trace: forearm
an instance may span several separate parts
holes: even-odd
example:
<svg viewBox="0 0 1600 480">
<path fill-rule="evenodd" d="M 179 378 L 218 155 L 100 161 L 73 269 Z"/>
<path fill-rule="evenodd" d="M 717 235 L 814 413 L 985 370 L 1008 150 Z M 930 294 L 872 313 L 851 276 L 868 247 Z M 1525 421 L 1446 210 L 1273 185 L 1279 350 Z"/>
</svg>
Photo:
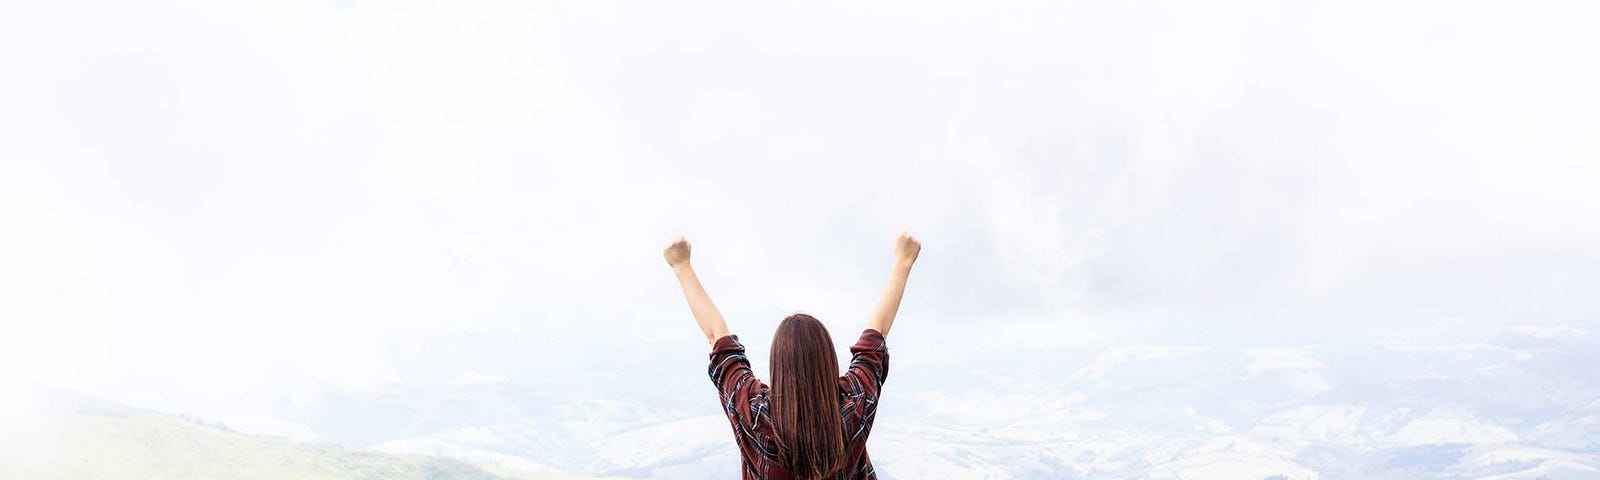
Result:
<svg viewBox="0 0 1600 480">
<path fill-rule="evenodd" d="M 728 334 L 726 322 L 700 282 L 691 265 L 686 262 L 679 266 L 675 266 L 674 269 L 692 313 L 707 339 L 708 343 L 713 343 L 718 339 Z"/>
<path fill-rule="evenodd" d="M 889 282 L 878 302 L 872 315 L 869 319 L 867 328 L 876 330 L 886 337 L 894 321 L 904 293 L 912 266 L 912 262 L 906 261 L 897 261 L 891 272 Z"/>
</svg>

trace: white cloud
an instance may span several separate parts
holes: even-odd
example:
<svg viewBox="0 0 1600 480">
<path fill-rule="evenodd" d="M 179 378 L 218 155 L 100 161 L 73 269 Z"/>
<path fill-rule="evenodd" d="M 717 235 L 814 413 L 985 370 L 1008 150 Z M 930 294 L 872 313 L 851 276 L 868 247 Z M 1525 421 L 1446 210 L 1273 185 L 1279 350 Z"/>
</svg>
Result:
<svg viewBox="0 0 1600 480">
<path fill-rule="evenodd" d="M 156 403 L 214 390 L 233 401 L 421 379 L 413 364 L 450 364 L 443 377 L 594 344 L 695 341 L 695 333 L 656 251 L 672 234 L 690 235 L 706 281 L 737 330 L 759 339 L 784 312 L 807 309 L 847 332 L 872 307 L 894 231 L 909 227 L 927 246 L 895 337 L 944 346 L 967 339 L 1019 348 L 1069 348 L 1106 335 L 1146 337 L 1218 330 L 1350 331 L 1455 318 L 1478 322 L 1592 319 L 1600 285 L 1591 240 L 1600 234 L 1599 210 L 1600 152 L 1600 66 L 1580 59 L 1595 37 L 1576 11 L 1402 8 L 1374 17 L 1365 5 L 1085 5 L 1015 2 L 977 10 L 957 5 L 531 5 L 516 3 L 284 3 L 31 4 L 0 22 L 0 52 L 22 64 L 0 82 L 8 141 L 0 146 L 0 198 L 6 211 L 0 283 L 16 295 L 0 312 L 13 334 L 3 338 L 11 377 L 39 378 Z M 508 335 L 551 351 L 485 349 L 495 335 Z M 1499 25 L 1494 36 L 1458 29 L 1459 24 Z M 917 338 L 917 322 L 942 324 Z"/>
<path fill-rule="evenodd" d="M 1097 354 L 1089 364 L 1073 373 L 1071 378 L 1078 379 L 1097 380 L 1103 378 L 1109 369 L 1119 364 L 1136 361 L 1171 360 L 1207 351 L 1208 347 L 1194 346 L 1119 346 L 1110 348 Z"/>
<path fill-rule="evenodd" d="M 1251 359 L 1247 369 L 1251 378 L 1266 372 L 1281 371 L 1295 371 L 1318 370 L 1324 368 L 1324 364 L 1316 359 L 1309 351 L 1303 348 L 1289 347 L 1265 347 L 1246 350 L 1246 354 Z"/>
<path fill-rule="evenodd" d="M 1471 413 L 1455 409 L 1437 408 L 1406 424 L 1390 436 L 1388 441 L 1401 446 L 1441 444 L 1494 444 L 1515 441 L 1518 436 L 1505 428 L 1479 418 Z"/>
<path fill-rule="evenodd" d="M 511 380 L 503 375 L 473 371 L 467 371 L 458 376 L 450 382 L 453 385 L 469 385 L 492 384 L 505 383 Z"/>
</svg>

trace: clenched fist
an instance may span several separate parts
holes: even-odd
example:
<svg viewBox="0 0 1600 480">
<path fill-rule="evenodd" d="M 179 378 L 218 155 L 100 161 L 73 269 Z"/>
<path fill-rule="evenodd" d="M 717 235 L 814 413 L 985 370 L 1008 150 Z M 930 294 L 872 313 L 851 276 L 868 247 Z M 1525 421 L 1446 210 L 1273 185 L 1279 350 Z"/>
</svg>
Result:
<svg viewBox="0 0 1600 480">
<path fill-rule="evenodd" d="M 691 252 L 691 247 L 687 240 L 683 237 L 679 236 L 664 250 L 663 255 L 669 266 L 676 268 L 689 264 Z"/>
<path fill-rule="evenodd" d="M 897 263 L 908 266 L 915 262 L 920 252 L 921 246 L 919 241 L 908 233 L 902 232 L 896 240 L 894 249 Z M 687 258 L 687 252 L 684 257 Z"/>
</svg>

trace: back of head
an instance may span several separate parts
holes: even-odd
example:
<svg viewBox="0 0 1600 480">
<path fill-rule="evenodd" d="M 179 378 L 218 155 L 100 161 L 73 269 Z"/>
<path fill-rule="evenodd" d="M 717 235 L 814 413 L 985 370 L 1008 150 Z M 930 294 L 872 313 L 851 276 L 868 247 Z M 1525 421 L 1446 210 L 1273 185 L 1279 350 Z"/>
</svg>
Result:
<svg viewBox="0 0 1600 480">
<path fill-rule="evenodd" d="M 795 313 L 781 322 L 774 336 L 770 357 L 772 386 L 770 402 L 771 416 L 780 445 L 778 461 L 790 474 L 803 479 L 819 478 L 833 473 L 844 456 L 843 423 L 840 416 L 837 380 L 839 371 L 832 341 L 826 329 L 818 319 L 802 313 Z"/>
</svg>

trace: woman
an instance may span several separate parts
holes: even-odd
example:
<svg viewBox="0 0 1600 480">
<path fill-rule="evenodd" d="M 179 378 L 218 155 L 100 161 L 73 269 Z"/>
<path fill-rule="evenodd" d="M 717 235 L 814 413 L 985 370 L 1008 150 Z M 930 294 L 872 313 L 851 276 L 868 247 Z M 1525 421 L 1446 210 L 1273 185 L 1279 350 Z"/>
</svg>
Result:
<svg viewBox="0 0 1600 480">
<path fill-rule="evenodd" d="M 755 379 L 738 338 L 729 334 L 725 321 L 701 285 L 690 263 L 690 245 L 681 236 L 665 249 L 664 256 L 675 272 L 694 316 L 712 346 L 709 374 L 720 394 L 721 404 L 731 423 L 742 457 L 742 476 L 746 480 L 876 479 L 875 473 L 865 448 L 878 402 L 880 388 L 887 375 L 888 361 L 885 340 L 901 301 L 911 268 L 920 251 L 920 242 L 903 232 L 895 243 L 895 263 L 887 287 L 859 339 L 851 349 L 853 358 L 844 376 L 840 376 L 832 341 L 825 327 L 815 318 L 799 312 L 782 320 L 773 338 L 770 361 L 772 386 Z"/>
</svg>

